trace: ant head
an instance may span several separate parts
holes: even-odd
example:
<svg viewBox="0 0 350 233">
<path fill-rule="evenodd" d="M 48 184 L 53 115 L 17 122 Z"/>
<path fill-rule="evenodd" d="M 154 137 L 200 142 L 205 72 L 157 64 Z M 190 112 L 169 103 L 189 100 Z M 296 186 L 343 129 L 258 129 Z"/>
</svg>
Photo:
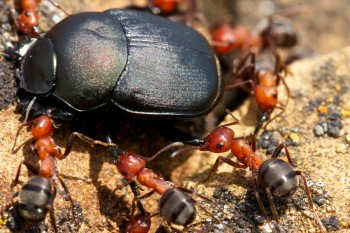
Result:
<svg viewBox="0 0 350 233">
<path fill-rule="evenodd" d="M 233 140 L 235 135 L 233 130 L 227 127 L 219 127 L 214 130 L 208 135 L 204 138 L 204 145 L 199 149 L 202 151 L 208 151 L 216 153 L 220 153 L 229 151 L 231 147 L 231 144 Z"/>
<path fill-rule="evenodd" d="M 118 157 L 117 160 L 116 165 L 118 170 L 123 176 L 126 180 L 131 180 L 145 167 L 146 163 L 146 161 L 141 158 L 136 153 L 128 152 L 121 152 Z"/>
<path fill-rule="evenodd" d="M 49 135 L 51 136 L 53 132 L 53 122 L 51 118 L 47 115 L 43 115 L 33 121 L 32 130 L 32 134 L 34 139 L 36 140 L 40 138 L 41 137 Z"/>
<path fill-rule="evenodd" d="M 231 26 L 230 24 L 226 23 L 222 25 L 221 25 L 214 30 L 212 34 L 213 46 L 214 51 L 218 53 L 219 54 L 225 54 L 230 53 L 234 50 L 240 48 L 244 42 L 250 38 L 251 38 L 251 34 L 249 30 L 247 28 L 240 26 Z"/>
<path fill-rule="evenodd" d="M 151 10 L 152 10 L 156 13 L 163 13 L 168 14 L 176 10 L 178 6 L 179 0 L 151 0 L 149 5 L 150 5 Z M 157 9 L 154 9 L 155 8 Z"/>
<path fill-rule="evenodd" d="M 151 224 L 151 218 L 152 216 L 147 212 L 143 213 L 141 213 L 136 215 L 131 218 L 126 227 L 126 232 L 132 232 L 145 233 L 149 232 L 149 231 Z"/>
<path fill-rule="evenodd" d="M 28 35 L 33 36 L 34 38 L 38 35 L 38 18 L 37 13 L 31 10 L 26 10 L 22 12 L 19 18 L 19 30 L 25 34 Z"/>
</svg>

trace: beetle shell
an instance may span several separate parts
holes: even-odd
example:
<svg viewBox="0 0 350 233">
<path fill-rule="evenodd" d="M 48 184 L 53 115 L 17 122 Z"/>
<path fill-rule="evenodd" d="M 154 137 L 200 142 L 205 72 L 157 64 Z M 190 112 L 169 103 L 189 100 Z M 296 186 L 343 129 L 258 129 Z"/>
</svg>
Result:
<svg viewBox="0 0 350 233">
<path fill-rule="evenodd" d="M 157 16 L 132 10 L 113 9 L 101 13 L 95 12 L 86 12 L 70 16 L 58 23 L 45 35 L 43 39 L 39 39 L 25 57 L 22 66 L 21 86 L 28 92 L 35 94 L 53 95 L 63 101 L 77 111 L 85 111 L 100 107 L 111 101 L 119 108 L 131 114 L 147 118 L 147 116 L 162 118 L 181 119 L 187 119 L 202 115 L 210 111 L 216 104 L 221 94 L 223 86 L 219 68 L 216 58 L 204 37 L 192 29 Z"/>
<path fill-rule="evenodd" d="M 298 187 L 298 179 L 293 167 L 287 162 L 280 159 L 272 158 L 274 159 L 269 159 L 263 162 L 258 170 L 260 181 L 263 187 L 268 187 L 271 191 L 274 196 L 279 197 L 289 197 L 293 195 Z"/>
<path fill-rule="evenodd" d="M 30 221 L 40 221 L 45 218 L 47 210 L 47 206 L 52 195 L 51 188 L 51 184 L 50 180 L 40 176 L 34 176 L 28 180 L 19 191 L 19 199 L 18 204 L 19 202 L 18 210 L 20 214 L 25 220 Z"/>
</svg>

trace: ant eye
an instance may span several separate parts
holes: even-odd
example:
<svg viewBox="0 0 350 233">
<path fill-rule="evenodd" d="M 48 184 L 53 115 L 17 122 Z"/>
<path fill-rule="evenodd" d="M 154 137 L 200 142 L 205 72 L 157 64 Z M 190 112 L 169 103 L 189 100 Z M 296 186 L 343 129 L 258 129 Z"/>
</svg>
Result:
<svg viewBox="0 0 350 233">
<path fill-rule="evenodd" d="M 274 93 L 272 94 L 273 98 L 277 98 L 277 93 Z"/>
<path fill-rule="evenodd" d="M 217 144 L 216 143 L 216 148 L 219 149 L 220 149 L 225 145 L 223 144 L 225 143 L 221 142 Z"/>
<path fill-rule="evenodd" d="M 25 11 L 25 15 L 26 17 L 30 17 L 31 16 L 31 12 L 29 11 Z"/>
</svg>

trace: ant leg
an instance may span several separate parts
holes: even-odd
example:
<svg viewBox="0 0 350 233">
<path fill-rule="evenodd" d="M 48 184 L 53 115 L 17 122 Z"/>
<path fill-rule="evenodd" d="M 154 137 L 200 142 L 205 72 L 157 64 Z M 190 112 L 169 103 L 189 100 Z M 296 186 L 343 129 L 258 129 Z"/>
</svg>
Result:
<svg viewBox="0 0 350 233">
<path fill-rule="evenodd" d="M 275 53 L 275 67 L 274 74 L 275 74 L 277 78 L 276 81 L 276 85 L 278 86 L 280 81 L 282 81 L 287 93 L 287 99 L 285 104 L 282 105 L 285 106 L 288 104 L 290 96 L 290 90 L 284 78 L 280 73 L 281 72 L 283 71 L 284 72 L 284 76 L 287 74 L 287 69 L 285 65 L 283 64 L 281 64 L 281 59 L 279 54 L 277 53 Z"/>
<path fill-rule="evenodd" d="M 75 205 L 73 200 L 68 189 L 68 188 L 64 182 L 61 176 L 62 175 L 56 174 L 57 177 L 64 190 L 67 197 L 65 198 L 68 198 L 71 203 L 71 207 L 72 215 L 75 226 L 77 226 L 77 222 L 76 217 L 74 211 L 74 209 Z"/>
<path fill-rule="evenodd" d="M 277 146 L 272 155 L 271 158 L 277 158 L 280 154 L 282 149 L 284 149 L 289 163 L 294 167 L 295 167 L 292 160 L 287 147 L 284 143 L 281 143 L 281 144 Z"/>
<path fill-rule="evenodd" d="M 228 90 L 230 90 L 237 87 L 242 87 L 243 89 L 243 86 L 247 84 L 251 85 L 250 94 L 254 94 L 255 92 L 255 85 L 253 81 L 254 80 L 249 79 L 249 80 L 242 81 L 233 83 L 234 84 L 229 84 L 225 85 L 225 89 Z"/>
<path fill-rule="evenodd" d="M 216 161 L 214 165 L 206 179 L 202 181 L 204 183 L 208 181 L 213 172 L 215 172 L 217 169 L 220 161 L 224 162 L 234 167 L 239 168 L 245 168 L 248 166 L 241 164 L 237 163 L 233 161 L 222 156 L 219 156 L 216 160 Z"/>
<path fill-rule="evenodd" d="M 281 80 L 286 90 L 287 94 L 287 99 L 285 103 L 282 105 L 285 106 L 288 104 L 290 97 L 291 93 L 290 95 L 290 90 L 286 82 L 285 81 L 284 76 L 283 78 L 280 74 L 276 74 L 277 78 L 277 86 L 280 79 Z"/>
<path fill-rule="evenodd" d="M 19 191 L 15 191 L 17 192 L 12 193 L 7 199 L 6 201 L 2 203 L 1 208 L 1 215 L 0 222 L 2 221 L 6 221 L 5 218 L 4 211 L 5 213 L 4 209 L 11 205 L 13 205 L 13 199 L 19 195 Z"/>
<path fill-rule="evenodd" d="M 137 206 L 141 215 L 145 215 L 146 213 L 146 212 L 139 198 L 136 197 L 140 196 L 139 195 L 138 190 L 139 189 L 135 181 L 134 181 L 130 183 L 129 184 L 129 185 L 133 193 L 135 198 L 136 198 Z M 135 206 L 134 203 L 133 201 L 133 206 Z M 133 215 L 134 214 L 130 215 L 133 216 Z M 135 207 L 134 208 L 135 210 Z"/>
<path fill-rule="evenodd" d="M 148 198 L 148 197 L 152 196 L 155 192 L 155 190 L 153 190 L 149 192 L 140 196 L 135 197 L 134 199 L 139 199 L 139 200 Z"/>
<path fill-rule="evenodd" d="M 218 127 L 217 128 L 225 127 L 235 125 L 240 123 L 240 121 L 233 115 L 229 109 L 225 109 L 225 112 L 231 116 L 234 120 L 235 121 L 222 125 L 221 125 Z"/>
<path fill-rule="evenodd" d="M 106 147 L 113 146 L 117 146 L 116 144 L 112 143 L 108 143 L 97 140 L 93 140 L 93 139 L 82 134 L 78 132 L 72 132 L 69 136 L 67 140 L 65 152 L 63 154 L 59 155 L 58 154 L 58 159 L 62 159 L 66 158 L 69 154 L 72 148 L 75 137 L 77 137 L 86 142 L 92 147 L 95 145 L 101 145 Z"/>
<path fill-rule="evenodd" d="M 235 60 L 233 65 L 234 67 L 233 72 L 233 76 L 229 77 L 225 84 L 225 89 L 232 89 L 239 86 L 244 90 L 248 92 L 246 87 L 245 89 L 244 85 L 247 84 L 251 84 L 252 86 L 251 90 L 249 91 L 251 94 L 255 94 L 254 93 L 255 88 L 254 83 L 251 79 L 245 81 L 241 81 L 243 80 L 242 76 L 245 72 L 249 72 L 250 77 L 254 78 L 255 70 L 255 54 L 252 52 L 248 52 L 243 58 Z M 250 64 L 247 65 L 246 63 L 249 58 L 251 58 Z M 251 80 L 251 83 L 248 81 Z M 234 63 L 238 63 L 237 65 Z M 240 82 L 237 81 L 240 80 Z"/>
<path fill-rule="evenodd" d="M 274 107 L 281 110 L 280 111 L 278 114 L 277 114 L 267 122 L 263 128 L 265 131 L 267 127 L 271 122 L 282 114 L 284 113 L 285 109 L 286 108 L 279 106 Z"/>
<path fill-rule="evenodd" d="M 30 164 L 28 163 L 24 160 L 22 160 L 19 165 L 17 171 L 15 178 L 11 183 L 11 187 L 10 185 L 11 191 L 18 183 L 18 182 L 21 170 L 22 164 L 24 164 L 30 172 L 31 172 L 36 175 L 38 175 L 38 172 L 36 168 Z"/>
<path fill-rule="evenodd" d="M 205 196 L 193 191 L 186 188 L 180 187 L 174 187 L 177 189 L 183 192 L 189 193 L 189 194 L 197 196 L 202 199 L 212 204 L 215 204 L 211 199 Z M 196 205 L 204 211 L 207 215 L 212 217 L 215 221 L 219 223 L 221 221 L 215 217 L 215 216 L 202 206 L 195 200 L 191 198 L 195 205 Z M 219 206 L 217 206 L 223 214 L 225 214 L 223 209 Z"/>
<path fill-rule="evenodd" d="M 50 215 L 51 224 L 54 230 L 54 232 L 58 232 L 56 224 L 56 219 L 55 219 L 53 203 L 57 193 L 57 191 L 56 187 L 53 183 L 52 185 L 52 194 L 48 203 L 46 207 L 49 211 Z"/>
<path fill-rule="evenodd" d="M 256 141 L 255 137 L 253 133 L 250 133 L 248 140 L 248 141 L 250 144 L 254 153 L 256 150 Z"/>
<path fill-rule="evenodd" d="M 270 189 L 267 187 L 264 188 L 266 194 L 268 198 L 269 203 L 271 208 L 271 210 L 273 214 L 274 219 L 280 232 L 283 232 L 279 224 L 279 219 L 275 204 L 274 205 L 273 196 L 271 193 Z"/>
<path fill-rule="evenodd" d="M 301 171 L 295 171 L 296 174 L 302 179 L 305 193 L 306 193 L 308 199 L 309 209 L 314 213 L 314 217 L 322 232 L 325 232 L 322 222 L 320 220 L 312 202 L 312 200 L 309 188 L 308 189 L 307 183 L 305 177 Z"/>
<path fill-rule="evenodd" d="M 270 226 L 271 229 L 273 229 L 273 226 L 272 226 L 268 216 L 265 208 L 262 202 L 259 192 L 259 184 L 258 180 L 257 175 L 258 174 L 254 173 L 252 175 L 253 180 L 253 184 L 254 194 L 258 203 L 260 209 L 263 215 L 267 222 Z"/>
</svg>

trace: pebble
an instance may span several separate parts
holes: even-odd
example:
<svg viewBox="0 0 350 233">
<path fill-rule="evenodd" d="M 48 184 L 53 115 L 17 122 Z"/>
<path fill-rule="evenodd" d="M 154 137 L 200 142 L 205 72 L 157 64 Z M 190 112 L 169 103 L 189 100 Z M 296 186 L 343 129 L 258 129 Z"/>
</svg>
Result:
<svg viewBox="0 0 350 233">
<path fill-rule="evenodd" d="M 328 131 L 328 126 L 327 122 L 323 122 L 320 124 L 322 127 L 324 132 L 327 133 Z"/>
<path fill-rule="evenodd" d="M 295 133 L 291 133 L 289 136 L 289 137 L 294 143 L 299 144 L 300 142 L 300 138 L 299 134 Z"/>
<path fill-rule="evenodd" d="M 313 186 L 314 182 L 312 180 L 308 180 L 310 181 L 307 181 L 307 186 L 309 187 Z"/>
<path fill-rule="evenodd" d="M 317 205 L 320 206 L 324 205 L 326 202 L 326 200 L 320 195 L 318 196 L 316 196 L 315 200 L 314 200 Z"/>
<path fill-rule="evenodd" d="M 347 146 L 344 144 L 337 144 L 336 147 L 336 152 L 339 153 L 346 153 L 347 151 Z"/>
<path fill-rule="evenodd" d="M 332 121 L 336 121 L 340 119 L 341 117 L 341 112 L 339 111 L 336 111 L 332 112 L 332 113 L 328 115 L 328 119 Z"/>
<path fill-rule="evenodd" d="M 335 138 L 340 136 L 340 129 L 337 127 L 331 127 L 328 131 L 328 133 L 327 131 L 328 136 L 335 137 Z"/>
<path fill-rule="evenodd" d="M 317 124 L 314 129 L 314 131 L 315 135 L 319 137 L 320 136 L 324 135 L 325 133 L 323 127 L 321 125 Z"/>
<path fill-rule="evenodd" d="M 349 143 L 350 143 L 350 133 L 347 133 L 345 137 L 346 142 Z"/>
<path fill-rule="evenodd" d="M 326 219 L 323 219 L 321 220 L 322 222 L 325 226 L 327 230 L 328 231 L 332 231 L 339 230 L 341 226 L 341 224 L 337 217 L 336 216 L 332 216 Z"/>
</svg>

